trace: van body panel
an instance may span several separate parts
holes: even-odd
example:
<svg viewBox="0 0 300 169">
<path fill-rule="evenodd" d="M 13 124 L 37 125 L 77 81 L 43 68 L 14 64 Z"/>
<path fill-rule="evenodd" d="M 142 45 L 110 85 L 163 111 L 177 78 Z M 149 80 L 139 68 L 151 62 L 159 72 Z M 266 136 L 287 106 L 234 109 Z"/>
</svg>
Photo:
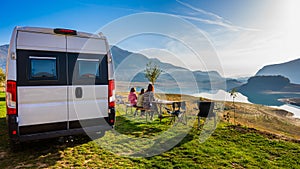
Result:
<svg viewBox="0 0 300 169">
<path fill-rule="evenodd" d="M 74 53 L 78 53 L 97 54 L 107 54 L 107 51 L 105 41 L 104 39 L 96 38 L 85 38 L 74 36 L 67 36 L 67 52 Z"/>
<path fill-rule="evenodd" d="M 109 130 L 113 127 L 115 120 L 115 110 L 111 100 L 114 96 L 114 85 L 110 85 L 109 80 L 113 80 L 113 66 L 108 43 L 105 37 L 100 34 L 91 34 L 83 32 L 78 32 L 74 30 L 26 27 L 16 27 L 12 34 L 9 50 L 7 58 L 6 80 L 10 86 L 7 91 L 7 98 L 10 102 L 7 103 L 7 121 L 10 140 L 16 142 L 55 137 L 76 134 L 83 134 L 88 131 L 96 132 Z M 72 35 L 67 33 L 72 31 Z"/>
<path fill-rule="evenodd" d="M 15 28 L 12 34 L 12 37 L 10 41 L 8 52 L 6 64 L 6 79 L 7 79 L 11 80 L 16 81 L 16 75 L 17 77 L 16 68 L 16 59 L 11 57 L 13 56 L 11 55 L 15 55 L 16 57 L 16 44 L 17 32 L 17 28 Z"/>
<path fill-rule="evenodd" d="M 21 27 L 17 26 L 16 29 L 19 31 L 26 32 L 30 32 L 41 33 L 54 34 L 54 30 L 50 28 L 33 27 L 29 27 L 25 26 L 26 27 Z"/>
<path fill-rule="evenodd" d="M 50 123 L 67 121 L 67 114 L 68 110 L 67 105 L 68 107 L 67 101 L 68 97 L 67 96 L 67 86 L 37 86 L 31 87 L 25 86 L 27 87 L 18 87 L 18 102 L 19 126 L 29 125 L 33 125 L 46 123 Z"/>
<path fill-rule="evenodd" d="M 10 80 L 16 81 L 17 77 L 16 64 L 16 60 L 9 59 L 6 64 L 6 78 Z M 11 53 L 16 53 L 14 52 L 10 52 L 8 55 L 9 58 L 10 56 Z M 8 71 L 9 69 L 9 73 L 7 73 Z"/>
<path fill-rule="evenodd" d="M 43 33 L 57 35 L 59 35 L 54 32 L 54 29 L 50 28 L 33 27 L 18 27 L 18 26 L 14 29 L 16 30 L 20 32 L 20 31 L 24 32 L 28 32 Z M 78 32 L 77 30 L 77 35 L 75 35 L 80 37 L 87 38 L 99 38 L 106 39 L 103 35 L 99 34 L 98 35 L 84 32 Z M 60 29 L 62 29 L 61 27 Z M 64 36 L 63 34 L 62 36 Z"/>
<path fill-rule="evenodd" d="M 67 75 L 67 61 L 65 52 L 50 51 L 30 50 L 23 50 L 17 49 L 16 55 L 17 55 L 17 84 L 20 88 L 20 86 L 63 86 L 61 85 L 68 86 Z"/>
<path fill-rule="evenodd" d="M 108 49 L 107 57 L 108 67 L 108 78 L 109 80 L 114 79 L 114 67 L 112 63 L 112 55 L 110 49 L 110 47 L 107 41 L 105 41 L 106 48 Z"/>
<path fill-rule="evenodd" d="M 37 133 L 33 134 L 22 135 L 18 138 L 21 142 L 35 140 L 39 139 L 43 139 L 59 137 L 63 136 L 76 135 L 84 133 L 89 133 L 93 134 L 97 132 L 102 131 L 111 130 L 111 126 L 102 124 L 102 125 L 88 127 L 71 129 L 69 130 L 61 130 L 46 132 Z"/>
<path fill-rule="evenodd" d="M 36 50 L 52 51 L 56 51 L 65 52 L 66 50 L 66 37 L 63 35 L 58 35 L 42 33 L 32 32 L 27 32 L 19 31 L 17 37 L 17 49 Z"/>
<path fill-rule="evenodd" d="M 108 87 L 105 85 L 87 85 L 79 86 L 75 85 L 69 87 L 69 121 L 73 121 L 80 120 L 90 119 L 102 117 L 107 117 L 108 115 L 108 103 Z M 77 98 L 76 95 L 76 90 L 77 88 L 81 88 L 82 92 L 82 97 Z"/>
</svg>

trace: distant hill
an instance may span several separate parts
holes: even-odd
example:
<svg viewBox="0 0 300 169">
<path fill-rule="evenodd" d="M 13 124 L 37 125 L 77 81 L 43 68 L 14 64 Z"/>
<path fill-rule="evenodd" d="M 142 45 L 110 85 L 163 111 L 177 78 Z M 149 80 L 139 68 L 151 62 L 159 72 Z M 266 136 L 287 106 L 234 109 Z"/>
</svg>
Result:
<svg viewBox="0 0 300 169">
<path fill-rule="evenodd" d="M 9 46 L 10 45 L 4 45 L 0 46 L 0 66 L 5 72 L 6 63 L 6 59 Z"/>
<path fill-rule="evenodd" d="M 218 72 L 214 71 L 191 71 L 188 69 L 181 67 L 175 66 L 171 64 L 162 62 L 160 60 L 151 58 L 151 59 L 141 54 L 137 53 L 130 52 L 119 48 L 114 45 L 111 49 L 114 61 L 115 69 L 115 76 L 118 81 L 137 82 L 149 82 L 145 77 L 144 71 L 147 63 L 151 61 L 160 67 L 163 71 L 157 80 L 157 87 L 163 90 L 171 93 L 175 93 L 179 91 L 179 90 L 184 93 L 202 92 L 207 91 L 214 89 L 222 89 L 226 90 L 242 85 L 242 83 L 236 80 L 232 79 L 227 79 L 221 76 Z"/>
<path fill-rule="evenodd" d="M 290 81 L 288 78 L 281 76 L 256 76 L 249 78 L 247 84 L 242 85 L 240 88 L 241 92 L 242 91 L 246 90 L 250 92 L 255 92 L 274 91 L 278 91 L 283 90 L 286 86 L 290 85 Z"/>
<path fill-rule="evenodd" d="M 265 66 L 256 73 L 256 76 L 271 75 L 280 75 L 286 77 L 290 79 L 291 83 L 295 83 L 300 84 L 300 59 L 296 59 L 291 61 L 279 64 L 269 65 Z"/>
<path fill-rule="evenodd" d="M 238 91 L 244 95 L 247 96 L 249 101 L 256 104 L 270 105 L 279 106 L 284 104 L 285 103 L 279 101 L 279 99 L 286 98 L 296 98 L 300 96 L 300 85 L 296 84 L 292 84 L 288 78 L 281 76 L 277 75 L 279 76 L 256 76 L 249 78 L 247 83 L 239 87 L 238 86 Z"/>
</svg>

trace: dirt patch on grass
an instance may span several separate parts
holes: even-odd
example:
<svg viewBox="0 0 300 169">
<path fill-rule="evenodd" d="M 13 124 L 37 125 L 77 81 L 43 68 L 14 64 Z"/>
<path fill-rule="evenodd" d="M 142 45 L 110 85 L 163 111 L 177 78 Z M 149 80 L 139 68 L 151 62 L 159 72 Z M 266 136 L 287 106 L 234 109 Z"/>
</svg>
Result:
<svg viewBox="0 0 300 169">
<path fill-rule="evenodd" d="M 7 155 L 7 152 L 1 152 L 0 150 L 0 159 L 4 159 Z"/>
<path fill-rule="evenodd" d="M 261 105 L 242 103 L 237 103 L 236 102 L 234 106 L 231 102 L 226 102 L 224 111 L 220 113 L 220 118 L 224 120 L 223 115 L 230 114 L 230 120 L 229 122 L 233 124 L 237 124 L 265 132 L 271 133 L 276 135 L 298 140 L 300 137 L 300 120 L 292 117 L 292 113 L 284 110 L 279 109 Z"/>
<path fill-rule="evenodd" d="M 248 128 L 244 126 L 238 125 L 232 125 L 228 127 L 231 128 L 243 134 L 249 133 L 253 133 L 257 134 L 262 135 L 267 138 L 274 140 L 274 139 L 286 141 L 297 143 L 300 143 L 300 139 L 295 139 L 281 135 L 276 134 L 265 131 L 258 130 L 254 128 Z"/>
</svg>

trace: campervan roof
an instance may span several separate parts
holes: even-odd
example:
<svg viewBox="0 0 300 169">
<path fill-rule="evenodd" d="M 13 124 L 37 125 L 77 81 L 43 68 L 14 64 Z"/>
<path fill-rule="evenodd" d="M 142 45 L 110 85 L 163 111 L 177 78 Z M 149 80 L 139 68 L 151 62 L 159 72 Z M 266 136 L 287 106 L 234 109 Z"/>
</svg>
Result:
<svg viewBox="0 0 300 169">
<path fill-rule="evenodd" d="M 54 32 L 55 29 L 48 28 L 32 27 L 17 27 L 17 29 L 18 31 L 31 32 L 43 33 L 52 34 L 58 34 Z M 105 37 L 101 32 L 97 34 L 86 33 L 84 32 L 79 32 L 75 30 L 60 28 L 56 28 L 60 30 L 71 31 L 76 31 L 76 36 L 87 38 L 98 38 L 105 39 Z"/>
</svg>

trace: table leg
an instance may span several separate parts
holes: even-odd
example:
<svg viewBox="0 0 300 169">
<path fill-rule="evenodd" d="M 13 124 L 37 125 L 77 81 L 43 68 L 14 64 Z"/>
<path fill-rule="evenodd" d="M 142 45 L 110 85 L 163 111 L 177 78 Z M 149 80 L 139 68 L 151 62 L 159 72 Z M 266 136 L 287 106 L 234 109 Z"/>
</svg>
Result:
<svg viewBox="0 0 300 169">
<path fill-rule="evenodd" d="M 162 115 L 162 104 L 158 104 L 161 106 L 159 106 L 160 108 L 159 115 Z"/>
</svg>

